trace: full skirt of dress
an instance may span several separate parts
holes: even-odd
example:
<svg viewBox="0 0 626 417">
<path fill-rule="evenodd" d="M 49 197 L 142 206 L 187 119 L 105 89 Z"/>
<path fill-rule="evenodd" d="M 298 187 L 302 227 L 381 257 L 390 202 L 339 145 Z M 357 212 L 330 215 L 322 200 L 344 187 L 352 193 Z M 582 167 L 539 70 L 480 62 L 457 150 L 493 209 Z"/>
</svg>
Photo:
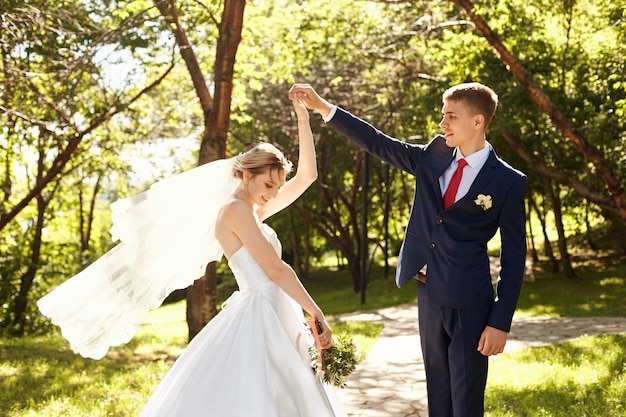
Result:
<svg viewBox="0 0 626 417">
<path fill-rule="evenodd" d="M 231 257 L 229 264 L 235 275 L 240 289 L 229 298 L 220 312 L 191 342 L 155 390 L 139 417 L 330 417 L 345 416 L 331 386 L 321 383 L 312 372 L 309 350 L 311 339 L 302 310 L 292 299 L 271 281 L 244 247 Z"/>
</svg>

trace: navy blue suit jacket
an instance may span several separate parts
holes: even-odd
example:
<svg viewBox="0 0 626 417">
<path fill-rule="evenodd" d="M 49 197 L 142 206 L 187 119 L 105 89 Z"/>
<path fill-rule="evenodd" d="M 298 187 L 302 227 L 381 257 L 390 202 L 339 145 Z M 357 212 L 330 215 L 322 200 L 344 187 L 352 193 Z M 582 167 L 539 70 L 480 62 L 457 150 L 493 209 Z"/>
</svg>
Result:
<svg viewBox="0 0 626 417">
<path fill-rule="evenodd" d="M 487 325 L 509 332 L 520 291 L 524 271 L 526 250 L 525 227 L 525 203 L 526 176 L 503 161 L 492 151 L 466 195 L 444 211 L 439 179 L 452 161 L 454 148 L 447 147 L 444 136 L 439 135 L 426 145 L 413 145 L 391 138 L 364 121 L 337 107 L 337 112 L 327 124 L 373 155 L 395 167 L 414 175 L 416 183 L 412 208 L 399 256 L 395 282 L 401 287 L 411 280 L 423 266 L 427 264 L 427 280 L 426 291 L 431 302 L 444 307 L 459 309 L 491 308 Z M 493 290 L 486 244 L 496 233 L 499 228 L 501 240 L 500 270 L 496 297 Z M 491 197 L 492 206 L 486 210 L 475 202 L 479 194 Z"/>
</svg>

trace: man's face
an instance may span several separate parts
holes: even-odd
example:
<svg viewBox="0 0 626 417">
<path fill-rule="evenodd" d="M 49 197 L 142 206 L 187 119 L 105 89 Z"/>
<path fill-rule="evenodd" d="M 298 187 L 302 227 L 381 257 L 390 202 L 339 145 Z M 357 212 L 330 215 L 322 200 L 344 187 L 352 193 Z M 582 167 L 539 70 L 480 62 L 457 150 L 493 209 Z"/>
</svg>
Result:
<svg viewBox="0 0 626 417">
<path fill-rule="evenodd" d="M 462 101 L 445 100 L 443 104 L 442 111 L 443 117 L 439 124 L 442 129 L 445 136 L 447 145 L 450 147 L 462 146 L 474 141 L 479 134 L 483 137 L 483 133 L 479 131 L 481 124 L 478 118 L 482 116 L 476 114 Z"/>
</svg>

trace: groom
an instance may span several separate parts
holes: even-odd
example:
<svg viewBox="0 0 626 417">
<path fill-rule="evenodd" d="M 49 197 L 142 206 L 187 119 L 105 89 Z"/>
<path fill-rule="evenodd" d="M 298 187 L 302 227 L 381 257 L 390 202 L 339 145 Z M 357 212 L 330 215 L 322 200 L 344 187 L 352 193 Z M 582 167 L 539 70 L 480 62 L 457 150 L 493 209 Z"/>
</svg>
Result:
<svg viewBox="0 0 626 417">
<path fill-rule="evenodd" d="M 525 234 L 525 204 L 526 176 L 499 159 L 486 138 L 485 130 L 493 118 L 498 102 L 497 96 L 489 87 L 476 83 L 467 83 L 454 86 L 444 92 L 441 125 L 443 132 L 426 145 L 412 145 L 387 136 L 369 124 L 323 99 L 308 84 L 295 84 L 290 91 L 290 97 L 300 99 L 308 108 L 320 113 L 329 126 L 376 157 L 413 175 L 416 181 L 413 205 L 399 256 L 395 280 L 400 288 L 412 279 L 417 281 L 418 307 L 421 344 L 425 366 L 430 417 L 475 417 L 484 415 L 484 393 L 487 379 L 488 357 L 503 352 L 521 288 L 526 253 Z M 501 239 L 500 270 L 496 293 L 491 281 L 487 243 L 499 229 Z"/>
</svg>

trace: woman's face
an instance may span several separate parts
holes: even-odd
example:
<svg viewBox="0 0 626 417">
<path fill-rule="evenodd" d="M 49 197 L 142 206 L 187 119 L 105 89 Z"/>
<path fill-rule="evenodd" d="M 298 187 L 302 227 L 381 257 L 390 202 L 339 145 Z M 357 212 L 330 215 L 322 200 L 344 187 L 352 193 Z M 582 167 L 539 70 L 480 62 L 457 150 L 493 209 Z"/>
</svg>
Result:
<svg viewBox="0 0 626 417">
<path fill-rule="evenodd" d="M 246 197 L 249 203 L 259 206 L 263 206 L 273 198 L 275 198 L 280 188 L 285 183 L 284 175 L 277 170 L 271 170 L 267 169 L 260 174 L 254 175 L 248 171 L 244 171 L 244 178 L 246 181 L 245 187 L 246 191 Z"/>
</svg>

